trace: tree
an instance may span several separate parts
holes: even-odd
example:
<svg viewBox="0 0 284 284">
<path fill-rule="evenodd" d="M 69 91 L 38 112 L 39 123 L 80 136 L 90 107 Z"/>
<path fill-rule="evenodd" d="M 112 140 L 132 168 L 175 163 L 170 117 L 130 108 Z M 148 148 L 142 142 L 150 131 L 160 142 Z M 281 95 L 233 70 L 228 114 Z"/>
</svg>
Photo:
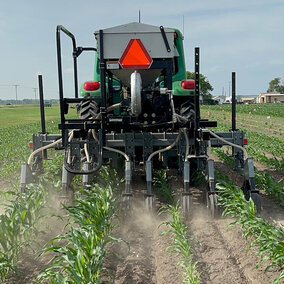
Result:
<svg viewBox="0 0 284 284">
<path fill-rule="evenodd" d="M 282 78 L 279 77 L 275 78 L 269 82 L 269 88 L 267 90 L 268 93 L 275 92 L 284 93 L 284 85 L 281 85 L 281 79 Z"/>
<path fill-rule="evenodd" d="M 212 86 L 209 82 L 207 78 L 207 77 L 200 73 L 200 78 L 199 76 L 200 84 L 200 94 L 203 98 L 204 101 L 212 99 L 212 94 L 209 92 L 212 92 L 214 88 Z M 195 74 L 194 72 L 186 71 L 186 75 L 187 79 L 195 79 Z"/>
</svg>

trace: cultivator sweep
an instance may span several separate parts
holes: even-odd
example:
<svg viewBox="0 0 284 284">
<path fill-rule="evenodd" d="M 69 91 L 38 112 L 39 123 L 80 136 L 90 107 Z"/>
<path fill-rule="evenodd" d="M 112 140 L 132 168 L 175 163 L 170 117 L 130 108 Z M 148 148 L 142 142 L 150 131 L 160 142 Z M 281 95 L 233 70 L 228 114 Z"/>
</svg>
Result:
<svg viewBox="0 0 284 284">
<path fill-rule="evenodd" d="M 94 32 L 98 48 L 78 47 L 74 35 L 62 26 L 57 26 L 57 47 L 59 90 L 61 121 L 59 126 L 61 134 L 46 134 L 45 129 L 42 83 L 40 83 L 41 95 L 42 132 L 33 135 L 33 152 L 28 162 L 22 165 L 21 188 L 25 192 L 26 185 L 33 181 L 35 173 L 42 171 L 47 148 L 53 148 L 65 151 L 62 179 L 63 195 L 68 193 L 72 179 L 76 175 L 83 175 L 83 185 L 88 185 L 103 164 L 110 163 L 116 168 L 120 168 L 124 162 L 125 180 L 124 201 L 130 201 L 132 194 L 131 179 L 137 167 L 144 168 L 146 175 L 146 203 L 149 208 L 153 207 L 152 172 L 156 167 L 175 168 L 183 174 L 184 186 L 182 201 L 184 211 L 189 211 L 191 204 L 190 184 L 193 173 L 199 171 L 205 175 L 207 183 L 207 204 L 213 215 L 217 205 L 217 193 L 215 189 L 214 162 L 209 156 L 210 147 L 232 146 L 236 169 L 244 173 L 244 193 L 248 199 L 251 195 L 259 209 L 260 207 L 259 194 L 254 185 L 254 171 L 252 159 L 248 157 L 244 148 L 245 134 L 235 127 L 235 101 L 233 97 L 232 128 L 229 132 L 214 132 L 206 128 L 217 126 L 217 122 L 200 119 L 199 68 L 199 48 L 195 48 L 195 80 L 186 80 L 186 73 L 183 46 L 183 36 L 178 30 L 137 23 L 132 23 Z M 71 38 L 73 47 L 75 94 L 73 98 L 64 97 L 61 55 L 61 32 Z M 85 82 L 80 89 L 80 98 L 78 94 L 77 59 L 83 51 L 95 51 L 95 68 L 94 81 Z M 74 119 L 66 118 L 70 104 L 76 104 L 81 117 Z M 233 96 L 235 96 L 235 76 L 233 72 Z"/>
</svg>

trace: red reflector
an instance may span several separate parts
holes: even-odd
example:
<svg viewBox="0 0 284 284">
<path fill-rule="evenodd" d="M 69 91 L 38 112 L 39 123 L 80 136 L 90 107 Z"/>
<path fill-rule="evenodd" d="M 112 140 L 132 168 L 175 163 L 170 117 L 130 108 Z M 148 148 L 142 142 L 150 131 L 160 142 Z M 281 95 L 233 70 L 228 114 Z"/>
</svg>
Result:
<svg viewBox="0 0 284 284">
<path fill-rule="evenodd" d="M 119 63 L 123 69 L 149 69 L 153 61 L 143 44 L 140 39 L 131 39 L 128 44 L 124 52 L 119 60 Z"/>
<path fill-rule="evenodd" d="M 248 139 L 244 139 L 243 142 L 244 145 L 247 145 L 248 143 Z"/>
<path fill-rule="evenodd" d="M 189 90 L 195 89 L 195 81 L 193 80 L 185 80 L 181 81 L 181 88 L 188 90 Z"/>
<path fill-rule="evenodd" d="M 29 147 L 32 148 L 33 148 L 33 142 L 31 140 L 29 143 Z"/>
<path fill-rule="evenodd" d="M 98 90 L 100 86 L 99 82 L 93 81 L 88 81 L 84 83 L 83 88 L 86 91 L 93 91 Z"/>
</svg>

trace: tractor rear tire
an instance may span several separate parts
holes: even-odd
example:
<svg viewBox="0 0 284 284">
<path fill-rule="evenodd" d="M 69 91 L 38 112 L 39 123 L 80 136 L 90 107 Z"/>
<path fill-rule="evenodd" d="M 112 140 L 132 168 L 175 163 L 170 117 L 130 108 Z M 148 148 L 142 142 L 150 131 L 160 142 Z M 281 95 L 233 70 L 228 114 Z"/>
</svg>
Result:
<svg viewBox="0 0 284 284">
<path fill-rule="evenodd" d="M 99 110 L 98 106 L 96 102 L 92 100 L 90 100 L 82 102 L 80 109 L 80 115 L 81 119 L 91 119 L 95 117 L 98 114 Z"/>
</svg>

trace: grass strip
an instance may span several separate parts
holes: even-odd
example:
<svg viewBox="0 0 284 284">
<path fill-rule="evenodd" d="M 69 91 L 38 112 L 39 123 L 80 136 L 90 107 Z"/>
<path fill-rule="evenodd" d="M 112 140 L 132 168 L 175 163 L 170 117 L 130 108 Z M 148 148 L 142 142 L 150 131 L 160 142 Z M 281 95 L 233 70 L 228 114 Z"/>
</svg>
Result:
<svg viewBox="0 0 284 284">
<path fill-rule="evenodd" d="M 160 214 L 165 213 L 169 213 L 171 216 L 171 220 L 161 223 L 165 225 L 170 228 L 165 230 L 162 233 L 163 235 L 170 234 L 171 242 L 166 249 L 173 253 L 177 253 L 181 258 L 179 264 L 184 271 L 184 275 L 183 282 L 190 284 L 197 284 L 200 274 L 197 270 L 197 262 L 193 262 L 192 256 L 190 239 L 187 235 L 187 228 L 183 221 L 180 213 L 181 209 L 179 202 L 177 202 L 176 205 L 169 205 L 161 209 Z"/>
</svg>

